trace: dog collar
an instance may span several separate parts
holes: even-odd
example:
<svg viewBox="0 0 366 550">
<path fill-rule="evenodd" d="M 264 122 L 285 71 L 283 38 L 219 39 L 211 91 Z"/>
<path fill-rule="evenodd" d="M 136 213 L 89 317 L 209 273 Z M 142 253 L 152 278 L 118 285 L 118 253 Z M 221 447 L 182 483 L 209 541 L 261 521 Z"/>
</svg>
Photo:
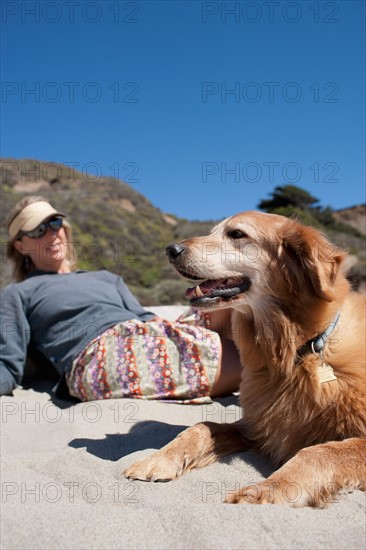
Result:
<svg viewBox="0 0 366 550">
<path fill-rule="evenodd" d="M 340 311 L 338 311 L 335 318 L 328 326 L 324 332 L 317 336 L 313 339 L 308 341 L 299 349 L 297 354 L 299 359 L 300 358 L 310 352 L 316 355 L 322 355 L 324 348 L 329 337 L 334 331 L 338 323 L 340 316 Z"/>
<path fill-rule="evenodd" d="M 340 311 L 338 311 L 335 318 L 333 322 L 329 324 L 326 330 L 321 334 L 317 337 L 311 341 L 311 349 L 314 354 L 322 354 L 323 350 L 328 339 L 335 329 L 338 323 L 340 315 Z"/>
</svg>

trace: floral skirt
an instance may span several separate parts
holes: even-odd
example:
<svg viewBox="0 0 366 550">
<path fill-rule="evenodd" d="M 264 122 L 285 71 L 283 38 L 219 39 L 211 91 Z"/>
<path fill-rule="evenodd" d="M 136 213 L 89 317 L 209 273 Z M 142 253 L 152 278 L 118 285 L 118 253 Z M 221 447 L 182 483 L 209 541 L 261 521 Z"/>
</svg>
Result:
<svg viewBox="0 0 366 550">
<path fill-rule="evenodd" d="M 202 403 L 211 401 L 209 395 L 215 379 L 221 354 L 220 336 L 210 329 L 208 315 L 200 312 L 191 312 L 174 322 L 162 319 L 144 322 L 136 320 L 132 320 L 115 325 L 93 340 L 73 362 L 71 370 L 65 374 L 70 394 L 84 401 L 127 397 L 132 398 L 167 400 L 184 403 Z"/>
</svg>

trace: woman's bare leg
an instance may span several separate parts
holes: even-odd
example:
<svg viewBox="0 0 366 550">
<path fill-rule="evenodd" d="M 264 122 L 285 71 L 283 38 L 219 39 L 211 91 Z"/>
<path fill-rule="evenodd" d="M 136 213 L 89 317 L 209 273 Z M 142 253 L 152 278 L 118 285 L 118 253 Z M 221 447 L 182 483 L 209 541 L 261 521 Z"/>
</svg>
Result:
<svg viewBox="0 0 366 550">
<path fill-rule="evenodd" d="M 229 394 L 239 389 L 242 368 L 240 363 L 239 354 L 233 341 L 223 338 L 221 338 L 222 351 L 221 358 L 218 368 L 215 381 L 212 387 L 210 394 L 211 397 L 215 397 Z"/>
<path fill-rule="evenodd" d="M 223 309 L 221 310 L 211 311 L 208 313 L 210 322 L 210 327 L 213 331 L 218 332 L 221 337 L 231 340 L 233 339 L 232 332 L 232 309 Z"/>
<path fill-rule="evenodd" d="M 227 309 L 210 312 L 210 320 L 211 328 L 220 335 L 222 348 L 221 359 L 218 368 L 216 378 L 210 393 L 211 398 L 231 393 L 238 390 L 240 384 L 241 374 L 241 365 L 238 351 L 232 339 L 232 333 L 231 316 L 232 310 Z"/>
</svg>

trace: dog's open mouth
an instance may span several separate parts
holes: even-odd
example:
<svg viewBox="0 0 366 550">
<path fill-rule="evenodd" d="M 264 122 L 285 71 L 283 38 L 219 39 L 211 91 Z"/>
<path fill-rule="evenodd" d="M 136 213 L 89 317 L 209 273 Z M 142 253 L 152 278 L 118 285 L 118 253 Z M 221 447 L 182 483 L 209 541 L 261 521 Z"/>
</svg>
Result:
<svg viewBox="0 0 366 550">
<path fill-rule="evenodd" d="M 249 278 L 240 279 L 236 278 L 230 279 L 207 280 L 194 287 L 187 289 L 185 295 L 190 301 L 190 305 L 197 305 L 197 306 L 215 302 L 222 299 L 224 300 L 228 300 L 248 290 L 250 286 L 250 282 Z"/>
</svg>

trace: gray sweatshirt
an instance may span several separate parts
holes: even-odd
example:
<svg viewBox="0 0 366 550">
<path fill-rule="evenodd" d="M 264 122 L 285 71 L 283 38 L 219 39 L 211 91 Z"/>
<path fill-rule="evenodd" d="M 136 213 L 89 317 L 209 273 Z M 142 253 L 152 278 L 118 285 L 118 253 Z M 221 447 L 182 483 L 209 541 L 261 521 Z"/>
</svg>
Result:
<svg viewBox="0 0 366 550">
<path fill-rule="evenodd" d="M 117 323 L 134 319 L 146 321 L 154 317 L 154 314 L 145 310 L 131 293 L 121 277 L 104 270 L 94 272 L 80 271 L 64 274 L 35 271 L 30 274 L 25 281 L 9 285 L 0 291 L 0 395 L 10 393 L 21 381 L 24 369 L 29 344 L 41 353 L 50 361 L 61 376 L 88 343 L 107 329 Z"/>
</svg>

